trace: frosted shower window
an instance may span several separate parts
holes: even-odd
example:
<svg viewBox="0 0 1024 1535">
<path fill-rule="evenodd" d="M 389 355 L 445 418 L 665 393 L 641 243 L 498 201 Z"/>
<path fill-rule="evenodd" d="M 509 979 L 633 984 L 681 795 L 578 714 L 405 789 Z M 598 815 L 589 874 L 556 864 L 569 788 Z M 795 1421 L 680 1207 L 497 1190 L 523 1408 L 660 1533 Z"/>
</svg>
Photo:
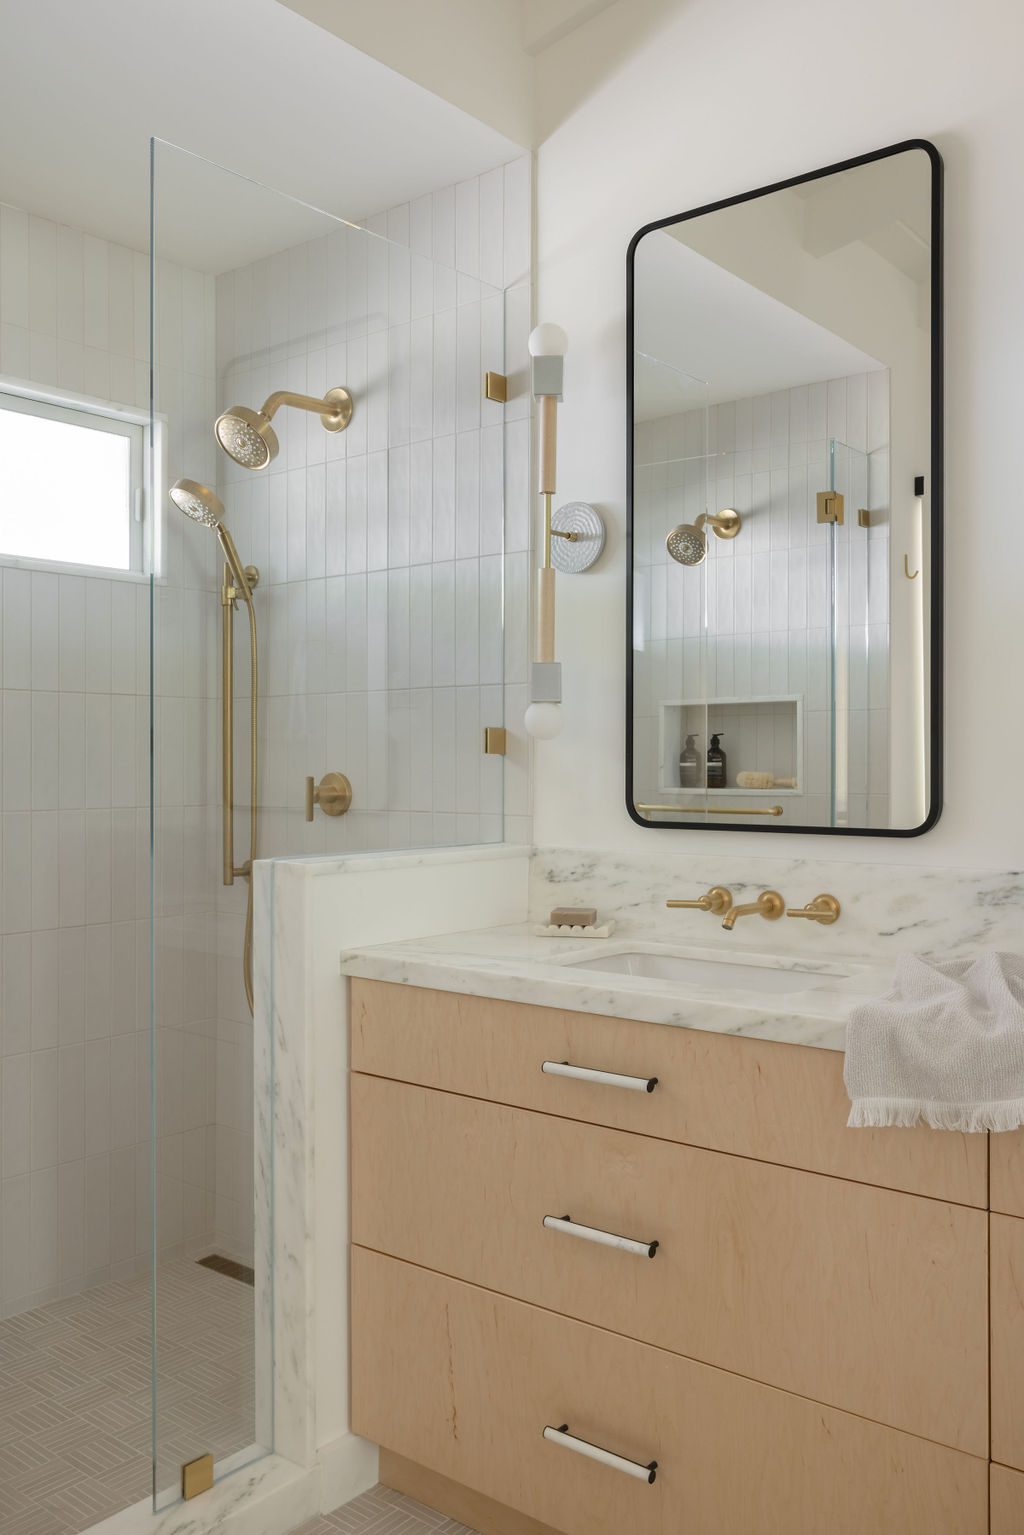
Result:
<svg viewBox="0 0 1024 1535">
<path fill-rule="evenodd" d="M 142 481 L 143 426 L 82 408 L 58 406 L 36 399 L 0 393 L 0 558 L 81 565 L 119 571 L 142 570 L 142 531 L 134 516 L 135 489 Z"/>
</svg>

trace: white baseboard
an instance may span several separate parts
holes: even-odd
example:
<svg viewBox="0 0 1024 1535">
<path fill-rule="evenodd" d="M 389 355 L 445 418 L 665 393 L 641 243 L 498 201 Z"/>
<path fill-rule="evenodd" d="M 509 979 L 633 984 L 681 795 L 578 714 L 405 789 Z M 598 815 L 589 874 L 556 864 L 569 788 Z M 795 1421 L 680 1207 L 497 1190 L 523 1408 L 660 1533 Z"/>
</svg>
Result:
<svg viewBox="0 0 1024 1535">
<path fill-rule="evenodd" d="M 346 1433 L 320 1450 L 317 1455 L 320 1472 L 320 1512 L 327 1513 L 351 1501 L 377 1483 L 379 1466 L 379 1451 L 377 1446 L 351 1433 Z"/>
</svg>

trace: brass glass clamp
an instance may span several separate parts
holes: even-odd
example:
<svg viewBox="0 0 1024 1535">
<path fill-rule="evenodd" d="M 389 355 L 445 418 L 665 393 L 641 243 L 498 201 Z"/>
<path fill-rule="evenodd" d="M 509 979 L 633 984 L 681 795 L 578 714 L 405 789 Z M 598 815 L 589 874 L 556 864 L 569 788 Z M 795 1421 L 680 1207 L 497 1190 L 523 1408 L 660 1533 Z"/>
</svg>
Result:
<svg viewBox="0 0 1024 1535">
<path fill-rule="evenodd" d="M 820 894 L 804 908 L 787 909 L 786 917 L 804 918 L 825 925 L 831 925 L 839 919 L 841 912 L 840 902 L 831 894 Z"/>
<path fill-rule="evenodd" d="M 305 820 L 310 823 L 314 817 L 314 806 L 318 805 L 325 814 L 334 817 L 345 814 L 350 807 L 352 800 L 352 786 L 345 774 L 338 772 L 328 772 L 317 785 L 311 775 L 305 779 Z"/>
<path fill-rule="evenodd" d="M 726 887 L 712 887 L 705 895 L 693 900 L 670 899 L 665 902 L 667 908 L 680 909 L 696 909 L 718 915 L 724 915 L 732 908 L 732 894 Z"/>
</svg>

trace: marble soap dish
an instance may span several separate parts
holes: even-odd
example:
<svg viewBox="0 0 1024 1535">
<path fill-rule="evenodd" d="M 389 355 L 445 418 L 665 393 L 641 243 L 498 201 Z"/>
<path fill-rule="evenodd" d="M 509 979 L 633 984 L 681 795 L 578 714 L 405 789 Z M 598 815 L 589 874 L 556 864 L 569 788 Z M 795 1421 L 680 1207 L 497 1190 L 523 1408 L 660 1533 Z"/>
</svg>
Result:
<svg viewBox="0 0 1024 1535">
<path fill-rule="evenodd" d="M 532 929 L 533 936 L 548 936 L 558 938 L 609 938 L 615 931 L 615 921 L 610 919 L 601 925 L 575 925 L 559 924 L 535 925 Z"/>
</svg>

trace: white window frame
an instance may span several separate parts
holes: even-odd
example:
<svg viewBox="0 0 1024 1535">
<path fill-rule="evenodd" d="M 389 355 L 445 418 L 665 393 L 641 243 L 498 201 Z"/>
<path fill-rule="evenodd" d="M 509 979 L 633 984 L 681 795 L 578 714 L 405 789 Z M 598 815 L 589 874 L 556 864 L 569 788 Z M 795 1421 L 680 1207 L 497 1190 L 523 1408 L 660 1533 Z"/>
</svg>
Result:
<svg viewBox="0 0 1024 1535">
<path fill-rule="evenodd" d="M 128 438 L 130 446 L 129 488 L 129 565 L 127 569 L 96 564 L 43 559 L 39 557 L 12 554 L 0 548 L 0 566 L 141 582 L 150 580 L 151 574 L 159 574 L 160 533 L 154 517 L 148 514 L 147 486 L 162 463 L 164 431 L 160 419 L 151 423 L 150 412 L 0 377 L 0 408 L 108 432 Z"/>
</svg>

